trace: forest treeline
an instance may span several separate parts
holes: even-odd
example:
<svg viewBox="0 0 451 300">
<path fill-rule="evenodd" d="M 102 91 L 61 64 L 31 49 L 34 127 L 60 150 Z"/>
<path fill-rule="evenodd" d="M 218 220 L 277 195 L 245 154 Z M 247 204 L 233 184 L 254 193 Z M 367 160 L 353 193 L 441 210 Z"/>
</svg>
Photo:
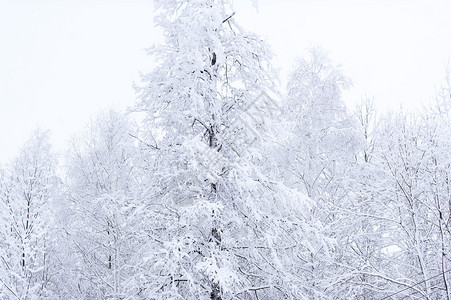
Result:
<svg viewBox="0 0 451 300">
<path fill-rule="evenodd" d="M 450 299 L 451 293 L 451 138 L 451 88 L 445 84 L 429 107 L 415 113 L 401 111 L 377 116 L 371 100 L 365 99 L 352 111 L 346 108 L 341 93 L 352 85 L 338 66 L 320 50 L 312 49 L 307 56 L 296 61 L 284 93 L 277 90 L 277 75 L 271 65 L 271 53 L 267 44 L 256 35 L 246 31 L 235 22 L 234 11 L 228 0 L 156 0 L 156 23 L 165 32 L 165 43 L 149 50 L 156 60 L 156 66 L 137 86 L 137 100 L 127 113 L 109 110 L 96 117 L 85 130 L 72 139 L 67 153 L 59 157 L 52 152 L 48 132 L 36 131 L 13 161 L 0 168 L 0 299 L 397 299 Z"/>
</svg>

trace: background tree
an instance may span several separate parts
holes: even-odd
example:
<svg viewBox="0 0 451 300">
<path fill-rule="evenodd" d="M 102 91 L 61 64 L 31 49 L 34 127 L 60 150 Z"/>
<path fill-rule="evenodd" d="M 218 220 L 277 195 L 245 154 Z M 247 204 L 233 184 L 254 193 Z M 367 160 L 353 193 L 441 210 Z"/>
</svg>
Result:
<svg viewBox="0 0 451 300">
<path fill-rule="evenodd" d="M 444 203 L 444 199 L 449 199 L 447 184 L 449 158 L 447 156 L 448 142 L 441 138 L 449 132 L 449 123 L 445 122 L 439 115 L 429 111 L 423 115 L 415 114 L 396 114 L 383 120 L 376 134 L 374 151 L 369 166 L 372 174 L 366 181 L 363 176 L 357 181 L 356 194 L 364 204 L 358 214 L 365 217 L 368 236 L 373 240 L 371 244 L 355 241 L 355 249 L 362 254 L 362 262 L 366 260 L 365 267 L 358 272 L 364 277 L 369 291 L 375 295 L 380 295 L 382 290 L 385 295 L 413 299 L 447 299 L 449 295 L 449 278 L 446 258 L 448 251 L 445 224 L 449 214 L 449 205 Z"/>
<path fill-rule="evenodd" d="M 355 157 L 363 144 L 363 140 L 356 122 L 348 113 L 342 97 L 342 91 L 350 86 L 350 80 L 343 75 L 341 69 L 330 60 L 325 53 L 318 49 L 311 49 L 307 58 L 298 60 L 295 64 L 288 83 L 286 99 L 284 103 L 284 113 L 289 134 L 283 145 L 284 153 L 281 157 L 281 163 L 285 170 L 285 179 L 290 186 L 308 194 L 315 201 L 316 205 L 314 213 L 316 218 L 323 224 L 323 234 L 337 243 L 330 253 L 327 248 L 321 248 L 311 252 L 308 258 L 309 264 L 309 282 L 323 290 L 326 295 L 330 292 L 346 297 L 343 291 L 338 289 L 337 285 L 348 272 L 340 267 L 346 263 L 342 257 L 345 253 L 344 249 L 349 233 L 345 223 L 349 214 L 342 209 L 349 205 L 348 201 L 350 172 L 356 163 Z"/>
<path fill-rule="evenodd" d="M 92 122 L 83 136 L 74 142 L 69 156 L 66 181 L 68 202 L 71 212 L 65 216 L 65 231 L 66 241 L 70 242 L 71 259 L 66 262 L 66 268 L 72 273 L 70 277 L 68 294 L 74 298 L 85 297 L 104 299 L 121 299 L 135 290 L 133 280 L 135 272 L 132 264 L 134 251 L 139 234 L 135 225 L 144 220 L 134 219 L 136 192 L 139 179 L 135 169 L 136 154 L 133 135 L 130 124 L 125 116 L 113 110 L 109 110 L 98 117 Z"/>
<path fill-rule="evenodd" d="M 342 91 L 350 86 L 350 80 L 343 75 L 339 67 L 330 60 L 325 53 L 318 49 L 311 49 L 308 58 L 298 60 L 290 77 L 287 89 L 288 93 L 285 103 L 285 110 L 288 116 L 292 134 L 287 147 L 293 151 L 289 156 L 290 173 L 294 176 L 295 184 L 301 185 L 308 195 L 318 200 L 322 196 L 318 195 L 326 190 L 330 192 L 337 188 L 337 180 L 340 174 L 343 174 L 359 148 L 360 138 L 357 127 L 352 118 L 348 115 L 345 104 L 342 98 Z"/>
<path fill-rule="evenodd" d="M 50 280 L 52 275 L 49 268 L 51 258 L 49 256 L 49 229 L 52 218 L 50 211 L 50 203 L 54 195 L 56 183 L 55 168 L 55 159 L 50 151 L 49 138 L 48 133 L 36 131 L 23 147 L 17 159 L 2 172 L 0 184 L 1 217 L 0 224 L 0 258 L 0 297 L 7 299 L 32 299 L 45 298 L 51 296 L 51 287 Z"/>
</svg>

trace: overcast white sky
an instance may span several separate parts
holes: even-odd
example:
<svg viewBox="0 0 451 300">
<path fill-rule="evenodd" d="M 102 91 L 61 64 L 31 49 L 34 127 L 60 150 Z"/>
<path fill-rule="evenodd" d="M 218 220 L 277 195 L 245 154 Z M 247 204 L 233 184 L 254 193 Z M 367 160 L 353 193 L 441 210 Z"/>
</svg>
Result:
<svg viewBox="0 0 451 300">
<path fill-rule="evenodd" d="M 100 109 L 112 106 L 122 109 L 133 104 L 135 97 L 131 82 L 139 80 L 139 71 L 151 70 L 152 62 L 142 50 L 160 39 L 160 33 L 153 25 L 152 0 L 0 0 L 0 163 L 4 163 L 15 155 L 22 144 L 36 127 L 51 130 L 55 150 L 63 150 L 72 133 L 81 130 Z M 364 95 L 373 96 L 379 108 L 397 108 L 401 102 L 406 107 L 417 107 L 419 103 L 434 98 L 434 89 L 443 83 L 446 63 L 451 56 L 451 0 L 260 0 L 258 13 L 253 9 L 251 0 L 236 0 L 236 17 L 241 25 L 267 39 L 276 54 L 274 65 L 280 69 L 283 81 L 296 57 L 302 55 L 310 46 L 319 46 L 328 51 L 333 60 L 342 64 L 345 73 L 354 83 L 354 88 L 345 96 L 348 103 L 356 102 Z"/>
</svg>

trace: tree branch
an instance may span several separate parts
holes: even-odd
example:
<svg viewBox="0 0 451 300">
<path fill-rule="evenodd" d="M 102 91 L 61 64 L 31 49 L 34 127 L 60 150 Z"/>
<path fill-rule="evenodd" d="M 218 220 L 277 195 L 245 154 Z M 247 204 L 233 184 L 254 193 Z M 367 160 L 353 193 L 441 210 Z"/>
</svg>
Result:
<svg viewBox="0 0 451 300">
<path fill-rule="evenodd" d="M 234 11 L 231 15 L 224 20 L 223 21 L 222 23 L 224 23 L 230 20 L 235 14 L 235 13 Z"/>
<path fill-rule="evenodd" d="M 159 146 L 155 146 L 147 143 L 143 141 L 143 140 L 136 136 L 130 133 L 129 132 L 129 136 L 130 136 L 136 139 L 140 142 L 149 147 L 156 150 L 161 150 L 157 147 Z"/>
</svg>

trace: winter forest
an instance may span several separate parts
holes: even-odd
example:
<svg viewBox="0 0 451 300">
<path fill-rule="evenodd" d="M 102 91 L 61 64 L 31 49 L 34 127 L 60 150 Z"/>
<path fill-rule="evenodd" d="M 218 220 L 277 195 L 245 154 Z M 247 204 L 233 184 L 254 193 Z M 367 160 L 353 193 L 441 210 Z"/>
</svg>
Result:
<svg viewBox="0 0 451 300">
<path fill-rule="evenodd" d="M 67 153 L 56 155 L 51 148 L 48 131 L 37 129 L 14 159 L 0 168 L 0 299 L 253 299 L 451 299 L 451 87 L 445 82 L 429 106 L 417 112 L 400 111 L 377 115 L 372 99 L 363 99 L 355 109 L 346 108 L 342 93 L 351 86 L 351 80 L 344 75 L 339 65 L 318 48 L 310 50 L 309 55 L 296 60 L 283 91 L 278 86 L 279 78 L 271 63 L 271 49 L 261 38 L 239 26 L 234 18 L 235 12 L 228 0 L 154 0 L 158 15 L 154 22 L 164 31 L 165 42 L 148 50 L 156 62 L 155 67 L 136 84 L 137 101 L 125 112 L 108 110 L 100 114 L 70 142 Z"/>
</svg>

